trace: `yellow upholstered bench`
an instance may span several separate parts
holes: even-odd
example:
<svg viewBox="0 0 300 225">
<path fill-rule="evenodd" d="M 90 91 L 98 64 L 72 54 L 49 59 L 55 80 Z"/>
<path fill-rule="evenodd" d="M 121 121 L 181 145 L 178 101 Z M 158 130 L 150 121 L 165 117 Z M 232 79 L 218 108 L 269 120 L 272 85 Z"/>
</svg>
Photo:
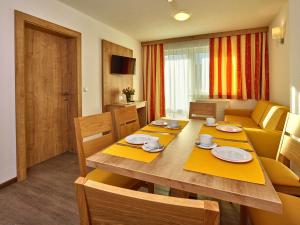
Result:
<svg viewBox="0 0 300 225">
<path fill-rule="evenodd" d="M 261 156 L 275 158 L 278 146 L 280 140 L 281 132 L 283 128 L 286 116 L 290 108 L 283 106 L 267 101 L 259 100 L 254 110 L 240 109 L 226 109 L 224 119 L 226 122 L 235 123 L 239 123 L 244 127 L 247 134 L 257 153 Z"/>
<path fill-rule="evenodd" d="M 277 214 L 264 211 L 258 209 L 250 208 L 247 209 L 247 212 L 253 225 L 299 225 L 300 223 L 300 215 L 299 211 L 300 207 L 300 198 L 293 196 L 281 193 L 278 193 L 283 205 L 283 214 Z"/>
<path fill-rule="evenodd" d="M 233 123 L 240 124 L 244 127 L 249 128 L 260 128 L 259 125 L 258 125 L 249 117 L 240 116 L 234 115 L 225 115 L 225 121 L 228 122 Z"/>
<path fill-rule="evenodd" d="M 300 196 L 300 181 L 298 176 L 288 167 L 291 160 L 294 165 L 300 168 L 300 115 L 288 113 L 285 126 L 282 134 L 276 158 L 276 160 L 274 159 L 264 157 L 260 157 L 263 165 L 271 180 L 276 190 L 282 192 L 289 194 L 294 195 Z"/>
</svg>

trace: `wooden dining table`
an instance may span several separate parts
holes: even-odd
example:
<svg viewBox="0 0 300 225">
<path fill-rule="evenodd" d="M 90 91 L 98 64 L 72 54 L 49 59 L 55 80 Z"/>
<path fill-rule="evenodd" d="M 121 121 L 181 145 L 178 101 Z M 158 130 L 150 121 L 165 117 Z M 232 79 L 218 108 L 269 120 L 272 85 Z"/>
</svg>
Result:
<svg viewBox="0 0 300 225">
<path fill-rule="evenodd" d="M 227 201 L 238 204 L 242 206 L 247 206 L 275 213 L 282 213 L 282 203 L 277 194 L 265 170 L 262 168 L 265 178 L 265 184 L 257 184 L 231 179 L 195 172 L 184 170 L 184 165 L 190 155 L 195 144 L 195 140 L 199 137 L 199 130 L 204 123 L 199 120 L 190 120 L 188 124 L 184 128 L 157 158 L 149 163 L 142 162 L 106 154 L 99 152 L 87 158 L 87 164 L 91 167 L 104 169 L 113 173 L 169 187 L 186 192 L 195 193 L 218 199 Z"/>
</svg>

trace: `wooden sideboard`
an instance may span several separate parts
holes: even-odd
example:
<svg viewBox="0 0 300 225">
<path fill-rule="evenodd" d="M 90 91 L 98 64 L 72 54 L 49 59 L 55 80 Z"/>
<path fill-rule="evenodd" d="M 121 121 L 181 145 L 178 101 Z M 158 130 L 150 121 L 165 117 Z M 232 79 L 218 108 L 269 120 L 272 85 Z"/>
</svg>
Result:
<svg viewBox="0 0 300 225">
<path fill-rule="evenodd" d="M 115 104 L 106 105 L 105 110 L 105 111 L 109 111 L 113 112 L 116 109 L 123 107 L 136 106 L 138 114 L 139 119 L 140 127 L 147 125 L 147 102 L 145 101 L 135 101 L 137 102 L 123 103 L 113 103 Z"/>
</svg>

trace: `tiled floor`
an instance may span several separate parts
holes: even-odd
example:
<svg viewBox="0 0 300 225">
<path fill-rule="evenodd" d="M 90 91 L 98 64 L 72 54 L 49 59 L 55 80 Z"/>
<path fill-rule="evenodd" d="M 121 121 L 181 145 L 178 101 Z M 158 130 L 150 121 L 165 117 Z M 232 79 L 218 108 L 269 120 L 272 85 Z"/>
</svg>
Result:
<svg viewBox="0 0 300 225">
<path fill-rule="evenodd" d="M 79 174 L 77 159 L 76 155 L 71 153 L 66 153 L 53 159 L 47 161 L 30 169 L 28 179 L 22 182 L 16 183 L 0 190 L 0 225 L 78 225 L 79 221 L 73 183 Z M 239 207 L 230 203 L 220 201 L 221 213 L 221 225 L 234 225 L 238 224 L 239 212 Z M 156 186 L 155 191 L 158 194 L 168 194 L 168 188 Z M 204 198 L 199 196 L 199 200 Z"/>
</svg>

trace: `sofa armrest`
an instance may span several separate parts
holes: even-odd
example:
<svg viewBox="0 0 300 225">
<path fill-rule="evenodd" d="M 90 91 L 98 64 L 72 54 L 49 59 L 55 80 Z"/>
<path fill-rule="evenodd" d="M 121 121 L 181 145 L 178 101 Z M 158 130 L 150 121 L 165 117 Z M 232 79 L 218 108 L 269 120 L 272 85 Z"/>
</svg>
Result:
<svg viewBox="0 0 300 225">
<path fill-rule="evenodd" d="M 254 128 L 245 128 L 245 130 L 256 152 L 259 156 L 275 159 L 276 159 L 277 154 L 280 141 L 282 133 L 282 131 L 264 129 Z"/>
<path fill-rule="evenodd" d="M 224 114 L 225 115 L 233 115 L 237 116 L 250 117 L 253 110 L 251 109 L 225 109 Z"/>
</svg>

